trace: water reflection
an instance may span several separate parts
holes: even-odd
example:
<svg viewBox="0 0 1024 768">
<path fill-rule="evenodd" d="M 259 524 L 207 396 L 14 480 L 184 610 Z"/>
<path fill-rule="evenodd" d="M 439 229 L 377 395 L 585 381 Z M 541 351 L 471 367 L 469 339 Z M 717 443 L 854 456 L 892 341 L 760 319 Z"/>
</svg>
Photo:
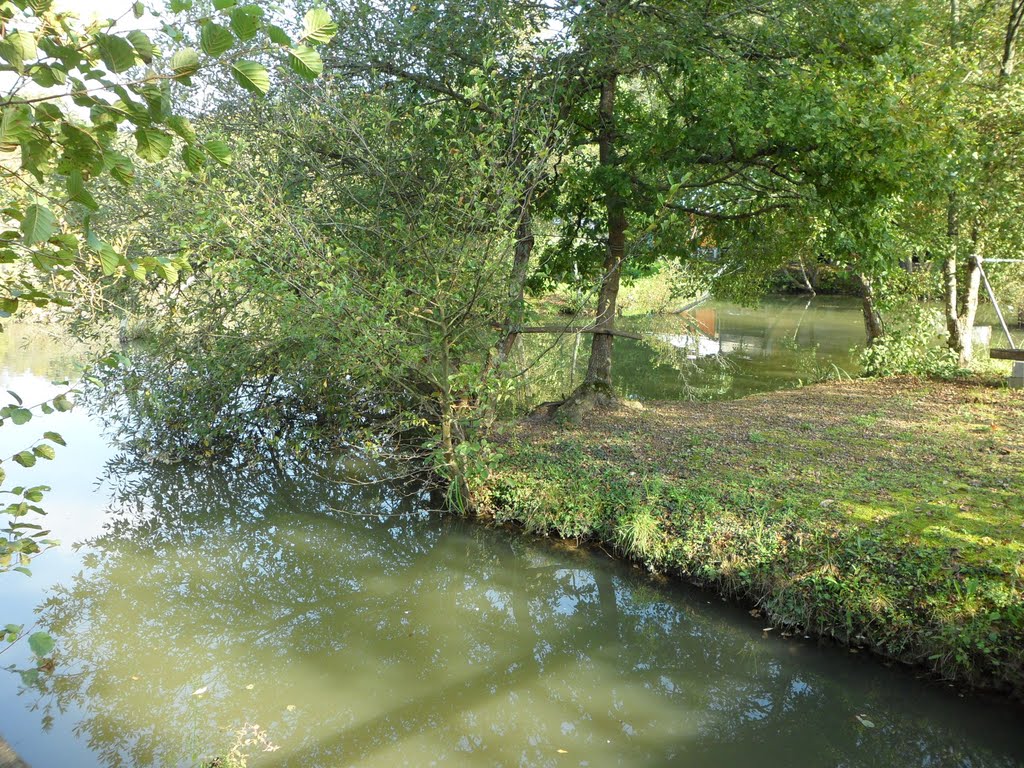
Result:
<svg viewBox="0 0 1024 768">
<path fill-rule="evenodd" d="M 666 399 L 716 400 L 741 397 L 749 394 L 788 387 L 843 372 L 854 375 L 859 369 L 855 349 L 864 342 L 860 304 L 852 298 L 767 298 L 756 309 L 714 301 L 687 314 L 619 318 L 617 327 L 644 335 L 644 341 L 617 338 L 613 374 L 616 386 L 627 397 L 643 400 Z M 589 343 L 575 334 L 559 339 L 551 335 L 525 336 L 516 361 L 526 373 L 521 405 L 528 406 L 540 401 L 560 399 L 582 380 L 588 361 Z M 546 324 L 559 325 L 558 319 L 548 319 Z"/>
<path fill-rule="evenodd" d="M 392 765 L 684 765 L 1012 766 L 1024 756 L 1024 744 L 1006 707 L 967 706 L 890 671 L 800 644 L 766 638 L 737 611 L 707 604 L 708 597 L 673 590 L 603 557 L 424 513 L 425 499 L 391 486 L 342 486 L 323 480 L 323 470 L 256 467 L 226 473 L 210 466 L 151 467 L 123 457 L 110 468 L 119 481 L 111 524 L 89 544 L 83 572 L 53 592 L 42 608 L 42 620 L 61 644 L 61 672 L 47 681 L 40 702 L 44 717 L 77 712 L 76 730 L 102 766 L 188 765 L 192 756 L 224 753 L 233 730 L 257 722 L 280 749 L 260 756 L 256 764 L 291 766 Z M 877 727 L 865 728 L 856 715 L 863 714 Z"/>
</svg>

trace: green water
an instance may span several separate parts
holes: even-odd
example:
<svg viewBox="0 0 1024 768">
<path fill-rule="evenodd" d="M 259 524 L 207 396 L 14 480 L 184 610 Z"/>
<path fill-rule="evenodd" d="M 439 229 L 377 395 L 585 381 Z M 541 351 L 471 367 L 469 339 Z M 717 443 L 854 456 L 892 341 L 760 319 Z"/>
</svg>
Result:
<svg viewBox="0 0 1024 768">
<path fill-rule="evenodd" d="M 31 766 L 186 766 L 228 752 L 239 736 L 257 733 L 276 750 L 256 753 L 249 765 L 316 766 L 470 765 L 475 766 L 1016 766 L 1024 762 L 1021 710 L 1004 701 L 960 697 L 947 687 L 918 680 L 909 672 L 800 637 L 782 639 L 742 609 L 638 571 L 603 555 L 431 513 L 429 499 L 402 484 L 344 485 L 331 481 L 336 469 L 328 461 L 283 469 L 268 466 L 224 467 L 205 460 L 173 466 L 151 465 L 106 443 L 90 414 L 78 409 L 0 431 L 3 450 L 45 428 L 61 431 L 70 445 L 53 461 L 13 475 L 12 481 L 50 482 L 49 523 L 65 544 L 34 561 L 34 576 L 0 575 L 0 621 L 37 622 L 57 639 L 56 670 L 30 687 L 15 673 L 0 671 L 0 733 Z M 10 355 L 0 383 L 15 386 L 28 401 L 55 391 L 43 377 L 65 373 L 28 349 Z M 26 663 L 24 646 L 14 646 L 0 661 L 18 667 Z"/>
<path fill-rule="evenodd" d="M 644 335 L 643 341 L 617 337 L 612 375 L 617 389 L 627 397 L 643 400 L 664 399 L 732 399 L 754 393 L 790 387 L 836 375 L 858 374 L 857 349 L 864 344 L 864 331 L 859 300 L 839 297 L 765 299 L 756 309 L 723 302 L 710 302 L 684 315 L 618 318 L 616 327 Z M 526 372 L 523 403 L 564 398 L 585 375 L 591 336 L 585 335 L 529 334 L 514 360 Z M 572 322 L 568 317 L 542 318 L 542 324 L 564 326 Z"/>
</svg>

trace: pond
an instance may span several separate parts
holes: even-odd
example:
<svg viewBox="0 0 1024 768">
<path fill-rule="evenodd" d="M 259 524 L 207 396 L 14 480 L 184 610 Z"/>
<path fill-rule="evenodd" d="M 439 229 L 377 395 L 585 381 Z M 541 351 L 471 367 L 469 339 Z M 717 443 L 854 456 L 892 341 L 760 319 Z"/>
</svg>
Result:
<svg viewBox="0 0 1024 768">
<path fill-rule="evenodd" d="M 829 378 L 856 376 L 861 372 L 859 357 L 865 338 L 860 299 L 830 296 L 808 297 L 766 297 L 754 308 L 712 300 L 687 313 L 649 316 L 628 316 L 616 319 L 616 328 L 641 335 L 644 339 L 616 338 L 613 379 L 619 393 L 636 400 L 720 400 L 797 386 Z M 585 376 L 589 355 L 590 335 L 570 334 L 526 334 L 514 360 L 525 373 L 519 404 L 527 408 L 539 402 L 564 399 Z M 978 311 L 979 334 L 989 333 L 994 346 L 1007 346 L 994 312 L 986 303 Z M 539 318 L 538 325 L 559 328 L 585 323 L 562 315 Z M 943 343 L 941 306 L 933 304 L 936 345 Z M 1024 330 L 1011 327 L 1017 346 L 1024 344 Z"/>
<path fill-rule="evenodd" d="M 777 297 L 766 299 L 753 308 L 713 300 L 688 313 L 651 316 L 629 316 L 616 319 L 616 328 L 644 336 L 643 340 L 616 338 L 613 378 L 618 391 L 633 399 L 704 400 L 730 399 L 837 376 L 856 376 L 859 372 L 858 349 L 865 342 L 860 300 L 843 297 Z M 528 334 L 515 361 L 527 372 L 522 396 L 525 403 L 561 399 L 585 376 L 591 336 L 576 334 Z M 539 319 L 538 324 L 559 328 L 583 322 L 566 317 L 553 316 Z"/>
<path fill-rule="evenodd" d="M 340 465 L 224 467 L 205 459 L 173 466 L 153 465 L 106 442 L 95 418 L 79 408 L 0 431 L 5 456 L 47 428 L 61 432 L 69 444 L 54 460 L 12 474 L 11 482 L 49 483 L 47 520 L 63 544 L 33 561 L 33 576 L 0 574 L 1 619 L 45 628 L 57 640 L 56 669 L 33 683 L 17 673 L 29 663 L 23 642 L 3 654 L 0 675 L 0 734 L 30 766 L 192 766 L 250 740 L 253 766 L 519 765 L 524 766 L 1016 766 L 1024 762 L 1021 710 L 1005 701 L 966 696 L 897 668 L 802 637 L 781 637 L 745 610 L 625 565 L 603 554 L 437 515 L 426 497 L 400 482 L 339 484 Z M 32 403 L 58 391 L 48 380 L 70 374 L 72 356 L 35 342 L 26 349 L 11 343 L 2 381 Z"/>
</svg>

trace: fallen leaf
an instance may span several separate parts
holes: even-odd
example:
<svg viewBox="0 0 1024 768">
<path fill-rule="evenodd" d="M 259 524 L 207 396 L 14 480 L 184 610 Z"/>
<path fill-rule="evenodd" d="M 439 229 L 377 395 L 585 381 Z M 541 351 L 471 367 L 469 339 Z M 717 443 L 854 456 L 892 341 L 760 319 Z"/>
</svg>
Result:
<svg viewBox="0 0 1024 768">
<path fill-rule="evenodd" d="M 562 754 L 567 754 L 567 750 L 561 749 L 556 749 L 557 753 Z"/>
<path fill-rule="evenodd" d="M 864 727 L 869 728 L 874 728 L 875 726 L 873 722 L 867 719 L 866 715 L 858 714 L 856 718 Z"/>
<path fill-rule="evenodd" d="M 208 686 L 203 686 L 193 691 L 192 696 L 200 696 L 204 694 L 208 691 Z"/>
</svg>

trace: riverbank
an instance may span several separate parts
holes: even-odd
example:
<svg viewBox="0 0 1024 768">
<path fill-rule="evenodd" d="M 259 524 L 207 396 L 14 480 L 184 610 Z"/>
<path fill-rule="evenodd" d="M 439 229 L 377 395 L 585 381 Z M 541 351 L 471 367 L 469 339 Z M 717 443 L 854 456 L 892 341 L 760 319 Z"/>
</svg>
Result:
<svg viewBox="0 0 1024 768">
<path fill-rule="evenodd" d="M 984 380 L 945 382 L 900 378 L 836 382 L 715 403 L 656 403 L 589 414 L 580 425 L 527 421 L 497 435 L 498 469 L 475 488 L 483 514 L 541 533 L 597 541 L 656 570 L 676 574 L 752 604 L 778 630 L 815 633 L 907 663 L 923 666 L 945 680 L 1024 695 L 1024 394 Z"/>
</svg>

